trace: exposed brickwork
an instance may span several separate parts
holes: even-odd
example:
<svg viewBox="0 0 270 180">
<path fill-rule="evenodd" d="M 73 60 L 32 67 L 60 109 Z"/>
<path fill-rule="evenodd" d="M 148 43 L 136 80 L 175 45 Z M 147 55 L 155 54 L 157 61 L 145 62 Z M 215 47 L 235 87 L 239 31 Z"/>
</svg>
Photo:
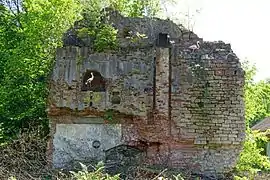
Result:
<svg viewBox="0 0 270 180">
<path fill-rule="evenodd" d="M 242 147 L 245 129 L 243 96 L 244 74 L 237 57 L 232 53 L 230 45 L 220 42 L 205 42 L 194 34 L 190 40 L 175 24 L 167 23 L 162 32 L 168 33 L 177 40 L 175 44 L 168 48 L 158 48 L 146 43 L 143 48 L 124 48 L 116 52 L 100 53 L 93 53 L 89 47 L 65 47 L 58 49 L 55 66 L 50 85 L 49 105 L 48 114 L 52 123 L 51 134 L 53 139 L 56 124 L 80 124 L 103 123 L 106 118 L 106 110 L 113 109 L 118 112 L 113 114 L 114 123 L 122 124 L 122 144 L 136 147 L 146 153 L 142 163 L 153 164 L 160 164 L 165 167 L 186 168 L 195 172 L 210 173 L 216 172 L 220 173 L 229 171 L 235 164 Z M 86 70 L 98 72 L 105 81 L 105 91 L 99 92 L 81 91 Z M 192 51 L 188 47 L 198 41 L 202 44 L 198 50 Z M 52 160 L 53 147 L 52 138 L 49 143 L 48 158 Z M 116 93 L 120 98 L 120 104 L 111 103 Z M 138 22 L 143 31 L 147 31 L 141 25 L 144 20 Z M 155 22 L 158 30 L 160 21 Z M 116 23 L 119 29 L 123 27 Z M 152 42 L 151 35 L 148 42 Z"/>
</svg>

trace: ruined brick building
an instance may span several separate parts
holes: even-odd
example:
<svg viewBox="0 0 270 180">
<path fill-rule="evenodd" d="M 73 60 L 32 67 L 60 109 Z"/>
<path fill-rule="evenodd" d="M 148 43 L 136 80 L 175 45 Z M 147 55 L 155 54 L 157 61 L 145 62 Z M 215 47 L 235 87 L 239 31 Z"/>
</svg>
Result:
<svg viewBox="0 0 270 180">
<path fill-rule="evenodd" d="M 118 30 L 119 50 L 100 53 L 93 52 L 90 40 L 71 40 L 68 36 L 64 41 L 64 47 L 58 49 L 55 63 L 50 84 L 50 94 L 48 100 L 48 114 L 51 124 L 51 137 L 48 148 L 48 157 L 52 162 L 53 167 L 58 168 L 68 167 L 75 160 L 85 162 L 98 161 L 102 160 L 109 164 L 124 164 L 135 163 L 155 165 L 174 168 L 187 168 L 195 172 L 205 173 L 210 172 L 222 173 L 230 170 L 235 164 L 241 150 L 245 129 L 243 96 L 244 74 L 238 59 L 231 49 L 230 45 L 223 42 L 206 42 L 192 33 L 168 20 L 140 18 L 126 18 L 113 11 L 110 15 L 110 20 Z M 136 41 L 130 40 L 139 33 L 146 36 Z M 95 77 L 89 87 L 86 82 L 91 76 L 91 71 Z M 196 43 L 200 42 L 198 49 L 192 50 L 190 46 Z M 128 39 L 123 32 L 128 30 L 132 33 Z"/>
</svg>

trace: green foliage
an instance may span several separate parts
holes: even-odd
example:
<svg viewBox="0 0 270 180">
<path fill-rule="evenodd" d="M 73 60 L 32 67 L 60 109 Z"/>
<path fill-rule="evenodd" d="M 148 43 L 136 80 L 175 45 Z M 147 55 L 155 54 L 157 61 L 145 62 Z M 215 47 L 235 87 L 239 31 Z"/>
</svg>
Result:
<svg viewBox="0 0 270 180">
<path fill-rule="evenodd" d="M 91 29 L 84 27 L 80 29 L 77 31 L 77 34 L 80 39 L 81 38 L 87 38 L 89 36 L 95 36 L 95 32 Z"/>
<path fill-rule="evenodd" d="M 145 16 L 152 17 L 156 15 L 160 10 L 160 1 L 158 0 L 150 0 L 146 1 L 138 0 L 106 0 L 108 1 L 103 1 L 106 5 L 107 6 L 119 11 L 122 15 L 130 17 L 140 17 Z"/>
<path fill-rule="evenodd" d="M 109 110 L 106 110 L 104 117 L 104 119 L 109 121 L 113 121 L 114 111 L 111 109 L 107 109 Z"/>
<path fill-rule="evenodd" d="M 244 176 L 245 177 L 234 176 L 234 180 L 250 180 L 248 178 Z"/>
<path fill-rule="evenodd" d="M 11 177 L 10 176 L 8 180 L 16 180 L 16 178 L 12 176 Z"/>
<path fill-rule="evenodd" d="M 243 67 L 245 71 L 245 92 L 244 96 L 245 104 L 245 116 L 246 122 L 250 127 L 254 125 L 257 122 L 270 115 L 270 83 L 266 81 L 263 81 L 255 82 L 253 78 L 256 74 L 256 67 L 248 62 L 243 62 Z"/>
<path fill-rule="evenodd" d="M 184 180 L 184 179 L 181 174 L 177 174 L 179 175 L 173 175 L 174 179 L 177 180 Z"/>
<path fill-rule="evenodd" d="M 96 35 L 96 40 L 95 38 L 94 45 L 95 49 L 97 52 L 101 52 L 107 50 L 114 50 L 118 48 L 118 44 L 116 36 L 118 31 L 111 26 L 106 24 L 104 24 L 99 30 Z"/>
<path fill-rule="evenodd" d="M 262 141 L 264 142 L 268 141 L 268 138 L 266 137 L 266 133 L 254 132 L 250 132 L 252 131 L 248 130 L 246 140 L 244 144 L 244 148 L 240 155 L 240 158 L 237 164 L 236 169 L 241 172 L 242 171 L 246 171 L 251 173 L 252 174 L 256 173 L 257 171 L 264 170 L 270 170 L 270 162 L 267 156 L 265 156 L 261 154 L 263 150 L 263 149 L 258 147 L 258 141 Z"/>
<path fill-rule="evenodd" d="M 121 14 L 128 17 L 139 17 L 146 16 L 151 17 L 155 15 L 159 12 L 160 8 L 160 4 L 159 0 L 142 1 L 142 0 L 99 0 L 82 0 L 83 5 L 84 7 L 83 11 L 83 15 L 85 20 L 82 25 L 83 27 L 77 31 L 77 35 L 81 38 L 85 38 L 87 37 L 94 41 L 93 47 L 95 51 L 100 52 L 108 50 L 116 50 L 118 47 L 117 35 L 117 31 L 112 25 L 107 23 L 106 16 L 106 12 L 104 12 L 104 8 L 107 7 L 116 10 Z"/>
<path fill-rule="evenodd" d="M 28 125 L 31 121 L 37 124 L 47 124 L 45 109 L 46 105 L 47 90 L 46 85 L 47 78 L 51 69 L 56 48 L 61 45 L 62 34 L 80 17 L 81 6 L 74 0 L 23 0 L 21 3 L 22 8 L 15 13 L 1 4 L 0 13 L 5 15 L 0 17 L 0 37 L 1 41 L 0 46 L 0 59 L 1 65 L 0 78 L 0 97 L 1 101 L 0 110 L 0 122 L 2 129 L 2 134 L 4 139 L 12 137 L 19 132 L 19 130 L 25 127 L 29 127 Z M 18 4 L 14 4 L 11 6 L 18 6 Z"/>
<path fill-rule="evenodd" d="M 82 168 L 82 170 L 77 172 L 71 171 L 70 172 L 72 176 L 68 179 L 79 180 L 120 180 L 120 174 L 114 175 L 112 176 L 104 172 L 104 165 L 101 161 L 100 164 L 99 162 L 95 168 L 95 171 L 88 171 L 87 166 L 81 163 L 80 164 Z M 16 180 L 16 177 L 12 176 L 7 180 Z M 57 179 L 59 179 L 58 177 Z"/>
<path fill-rule="evenodd" d="M 130 39 L 132 43 L 136 43 L 140 42 L 141 39 L 147 38 L 148 37 L 144 34 L 140 34 L 139 32 L 135 32 L 137 33 L 133 36 L 131 37 L 127 37 L 125 38 L 130 38 Z"/>
<path fill-rule="evenodd" d="M 80 164 L 82 168 L 82 171 L 77 172 L 71 171 L 71 172 L 73 176 L 76 180 L 109 180 L 120 180 L 119 174 L 117 175 L 111 176 L 108 174 L 104 172 L 104 164 L 102 163 L 98 163 L 98 165 L 96 167 L 94 172 L 89 172 L 87 168 L 88 167 L 81 163 Z"/>
<path fill-rule="evenodd" d="M 261 120 L 270 115 L 269 106 L 270 108 L 270 86 L 269 82 L 265 81 L 261 81 L 257 82 L 254 81 L 254 77 L 256 74 L 256 67 L 248 62 L 246 60 L 242 65 L 245 71 L 245 85 L 244 90 L 245 112 L 245 116 L 247 127 L 247 136 L 245 141 L 243 150 L 240 155 L 240 158 L 237 164 L 236 168 L 238 172 L 249 172 L 249 179 L 253 179 L 255 174 L 259 171 L 270 171 L 270 163 L 269 159 L 266 155 L 265 147 L 266 149 L 266 144 L 269 140 L 266 134 L 270 132 L 253 132 L 249 129 L 259 120 Z M 236 176 L 235 179 L 245 179 L 246 177 L 241 178 Z"/>
</svg>

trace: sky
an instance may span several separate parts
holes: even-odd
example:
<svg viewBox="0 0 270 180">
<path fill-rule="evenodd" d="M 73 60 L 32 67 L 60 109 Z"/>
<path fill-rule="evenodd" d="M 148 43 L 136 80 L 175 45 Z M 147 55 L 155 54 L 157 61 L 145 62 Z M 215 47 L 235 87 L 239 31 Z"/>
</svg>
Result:
<svg viewBox="0 0 270 180">
<path fill-rule="evenodd" d="M 175 0 L 179 2 L 172 6 L 168 4 L 164 4 L 167 10 L 167 16 L 169 16 L 176 21 L 180 19 L 181 23 L 190 28 L 198 35 L 207 41 L 216 41 L 221 40 L 226 43 L 230 43 L 233 50 L 240 59 L 242 61 L 247 60 L 255 64 L 258 70 L 255 80 L 257 81 L 270 77 L 270 59 L 268 52 L 270 53 L 270 45 L 267 44 L 270 42 L 270 0 L 192 0 Z"/>
</svg>

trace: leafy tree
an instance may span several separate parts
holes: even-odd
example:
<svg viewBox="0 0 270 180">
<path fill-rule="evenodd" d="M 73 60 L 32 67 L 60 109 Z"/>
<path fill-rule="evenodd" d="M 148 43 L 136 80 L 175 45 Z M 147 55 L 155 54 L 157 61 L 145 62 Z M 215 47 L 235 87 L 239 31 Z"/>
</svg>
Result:
<svg viewBox="0 0 270 180">
<path fill-rule="evenodd" d="M 255 82 L 253 78 L 256 74 L 256 67 L 248 62 L 244 62 L 243 64 L 243 68 L 244 68 L 246 73 L 245 76 L 245 106 L 245 114 L 246 122 L 250 127 L 254 125 L 257 122 L 270 115 L 270 85 L 267 81 L 263 81 Z"/>
<path fill-rule="evenodd" d="M 0 97 L 1 101 L 0 110 L 0 123 L 2 127 L 4 138 L 11 137 L 24 127 L 28 127 L 30 121 L 39 124 L 47 123 L 45 110 L 47 93 L 46 86 L 46 80 L 49 74 L 53 60 L 56 47 L 60 46 L 62 34 L 80 17 L 81 6 L 76 0 L 35 0 L 13 1 L 7 0 L 1 1 L 0 36 L 1 40 L 0 49 L 1 54 L 0 59 L 1 64 L 0 81 Z"/>
<path fill-rule="evenodd" d="M 246 171 L 253 175 L 262 170 L 266 171 L 270 171 L 270 162 L 266 154 L 265 150 L 266 142 L 270 141 L 267 135 L 269 132 L 255 132 L 251 131 L 250 127 L 252 127 L 257 121 L 262 119 L 269 115 L 270 111 L 269 112 L 270 98 L 270 85 L 267 81 L 263 81 L 255 82 L 253 78 L 256 74 L 256 67 L 247 61 L 242 64 L 245 71 L 245 85 L 244 89 L 245 97 L 244 95 L 245 105 L 245 116 L 247 125 L 246 135 L 246 139 L 244 143 L 244 147 L 242 152 L 241 152 L 239 160 L 235 169 L 241 172 L 242 171 Z"/>
<path fill-rule="evenodd" d="M 264 150 L 264 148 L 260 147 L 258 142 L 267 142 L 268 140 L 266 134 L 270 132 L 265 133 L 259 132 L 253 132 L 249 130 L 247 132 L 246 142 L 245 140 L 243 151 L 241 152 L 239 160 L 236 167 L 236 170 L 240 172 L 246 172 L 244 171 L 251 173 L 251 175 L 258 172 L 259 171 L 269 171 L 270 169 L 270 162 L 268 157 L 262 154 Z"/>
<path fill-rule="evenodd" d="M 100 11 L 105 7 L 109 7 L 120 12 L 123 15 L 129 17 L 140 17 L 144 16 L 151 17 L 155 16 L 161 11 L 160 0 L 150 0 L 146 1 L 142 0 L 81 0 L 82 5 L 83 4 L 84 8 L 84 12 L 86 12 L 88 16 L 92 15 L 91 13 L 96 12 L 95 14 L 100 17 Z M 89 12 L 90 9 L 90 13 Z"/>
</svg>

